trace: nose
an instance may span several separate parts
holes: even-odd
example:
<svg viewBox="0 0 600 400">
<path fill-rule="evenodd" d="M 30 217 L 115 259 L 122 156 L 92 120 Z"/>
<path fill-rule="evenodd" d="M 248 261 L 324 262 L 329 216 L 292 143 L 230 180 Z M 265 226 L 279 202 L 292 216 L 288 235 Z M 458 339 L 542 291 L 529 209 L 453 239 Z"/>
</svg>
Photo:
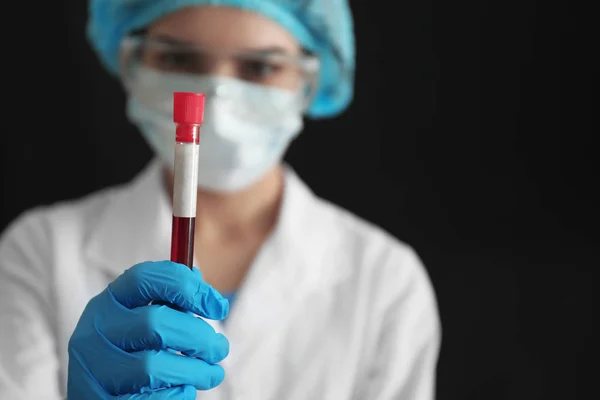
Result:
<svg viewBox="0 0 600 400">
<path fill-rule="evenodd" d="M 222 57 L 218 57 L 208 57 L 205 60 L 205 73 L 211 75 L 226 77 L 236 77 L 236 71 L 235 62 L 230 59 Z"/>
</svg>

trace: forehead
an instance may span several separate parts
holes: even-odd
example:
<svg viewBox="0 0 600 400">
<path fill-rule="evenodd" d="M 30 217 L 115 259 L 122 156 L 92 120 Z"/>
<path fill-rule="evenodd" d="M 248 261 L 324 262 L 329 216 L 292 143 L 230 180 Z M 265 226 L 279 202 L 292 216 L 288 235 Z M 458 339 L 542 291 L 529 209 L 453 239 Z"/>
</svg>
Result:
<svg viewBox="0 0 600 400">
<path fill-rule="evenodd" d="M 180 9 L 157 20 L 149 28 L 147 33 L 151 36 L 164 36 L 194 44 L 213 47 L 256 49 L 268 47 L 278 47 L 292 51 L 296 51 L 300 48 L 298 43 L 288 31 L 276 22 L 266 17 L 254 12 L 231 7 L 215 6 L 193 6 Z"/>
</svg>

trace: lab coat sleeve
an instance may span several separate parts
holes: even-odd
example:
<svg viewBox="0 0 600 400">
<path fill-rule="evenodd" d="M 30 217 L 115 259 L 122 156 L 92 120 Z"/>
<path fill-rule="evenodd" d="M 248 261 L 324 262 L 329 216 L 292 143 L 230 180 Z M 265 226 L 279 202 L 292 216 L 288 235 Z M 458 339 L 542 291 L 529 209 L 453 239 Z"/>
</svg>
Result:
<svg viewBox="0 0 600 400">
<path fill-rule="evenodd" d="M 426 271 L 419 258 L 413 250 L 401 253 L 390 251 L 380 274 L 381 285 L 378 293 L 387 293 L 382 296 L 380 305 L 383 312 L 380 316 L 381 322 L 378 331 L 374 357 L 372 362 L 373 366 L 369 374 L 367 394 L 360 397 L 372 400 L 431 400 L 435 399 L 436 370 L 439 350 L 441 343 L 441 328 L 435 294 Z"/>
<path fill-rule="evenodd" d="M 29 212 L 14 221 L 2 234 L 0 240 L 0 399 L 22 400 L 60 400 L 59 388 L 58 359 L 56 353 L 53 329 L 53 314 L 51 286 L 52 279 L 51 264 L 51 247 L 40 216 L 35 212 Z"/>
</svg>

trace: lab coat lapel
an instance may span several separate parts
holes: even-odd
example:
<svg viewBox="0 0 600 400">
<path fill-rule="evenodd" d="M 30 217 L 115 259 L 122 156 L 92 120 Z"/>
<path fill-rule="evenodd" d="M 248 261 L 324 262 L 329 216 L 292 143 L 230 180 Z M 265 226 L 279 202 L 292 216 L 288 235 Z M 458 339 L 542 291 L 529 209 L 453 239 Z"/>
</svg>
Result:
<svg viewBox="0 0 600 400">
<path fill-rule="evenodd" d="M 140 262 L 152 260 L 153 261 L 169 259 L 170 253 L 171 221 L 172 217 L 171 206 L 166 192 L 163 187 L 162 176 L 162 166 L 159 161 L 153 160 L 138 177 L 131 182 L 129 187 L 118 189 L 123 191 L 114 195 L 99 219 L 100 225 L 93 227 L 86 245 L 85 252 L 88 261 L 105 272 L 112 280 L 122 273 L 126 269 Z"/>
<path fill-rule="evenodd" d="M 271 237 L 258 254 L 240 291 L 238 297 L 224 328 L 226 334 L 232 342 L 232 350 L 229 357 L 229 363 L 245 370 L 244 364 L 252 359 L 255 354 L 263 351 L 270 341 L 270 336 L 278 336 L 277 332 L 279 327 L 285 326 L 287 304 L 288 300 L 285 296 L 287 287 L 284 268 L 290 266 L 278 247 L 278 237 Z"/>
<path fill-rule="evenodd" d="M 289 339 L 288 331 L 289 319 L 294 317 L 294 310 L 303 306 L 305 300 L 311 293 L 331 284 L 336 280 L 331 278 L 331 270 L 324 270 L 316 268 L 323 260 L 323 237 L 314 232 L 319 229 L 319 225 L 311 223 L 311 216 L 318 215 L 314 213 L 315 197 L 288 166 L 286 172 L 286 186 L 279 219 L 273 232 L 257 256 L 244 283 L 223 329 L 231 344 L 230 354 L 224 363 L 230 381 L 235 383 L 235 387 L 248 389 L 253 387 L 252 393 L 261 393 L 262 398 L 270 398 L 268 392 L 276 389 L 275 385 L 264 385 L 266 376 L 276 380 L 281 372 L 278 363 L 285 358 L 283 354 Z M 265 360 L 278 360 L 270 364 Z"/>
</svg>

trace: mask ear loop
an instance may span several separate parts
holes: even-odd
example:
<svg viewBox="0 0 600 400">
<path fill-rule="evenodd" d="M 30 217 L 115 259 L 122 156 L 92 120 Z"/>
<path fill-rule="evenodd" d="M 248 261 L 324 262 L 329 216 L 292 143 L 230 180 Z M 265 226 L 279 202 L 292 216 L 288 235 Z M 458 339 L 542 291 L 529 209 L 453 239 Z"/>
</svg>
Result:
<svg viewBox="0 0 600 400">
<path fill-rule="evenodd" d="M 309 108 L 316 95 L 318 86 L 320 63 L 319 59 L 315 56 L 310 56 L 303 62 L 303 66 L 306 70 L 306 76 L 308 87 L 308 94 L 304 96 L 304 101 L 302 105 L 302 110 L 304 114 Z"/>
<path fill-rule="evenodd" d="M 134 51 L 134 39 L 130 37 L 125 37 L 121 42 L 119 52 L 119 70 L 120 80 L 126 92 L 130 92 L 130 89 L 129 64 L 131 61 L 132 54 Z"/>
<path fill-rule="evenodd" d="M 138 53 L 142 51 L 141 44 L 141 38 L 140 33 L 136 35 L 129 35 L 124 37 L 121 42 L 119 52 L 119 71 L 121 84 L 126 92 L 131 92 L 133 84 L 131 74 L 132 63 L 138 62 L 139 55 Z"/>
</svg>

